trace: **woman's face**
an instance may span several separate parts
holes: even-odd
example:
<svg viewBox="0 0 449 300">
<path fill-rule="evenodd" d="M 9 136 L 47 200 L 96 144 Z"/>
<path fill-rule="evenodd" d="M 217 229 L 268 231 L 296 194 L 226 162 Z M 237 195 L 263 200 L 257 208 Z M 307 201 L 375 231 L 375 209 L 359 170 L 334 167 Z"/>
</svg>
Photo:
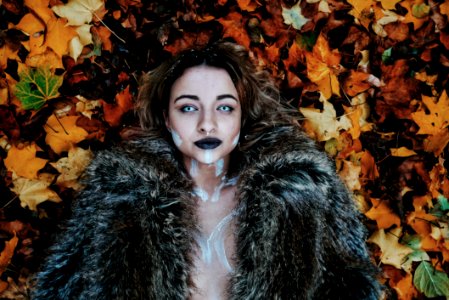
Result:
<svg viewBox="0 0 449 300">
<path fill-rule="evenodd" d="M 211 164 L 223 159 L 228 160 L 230 154 L 238 143 L 241 125 L 241 106 L 237 91 L 228 73 L 223 69 L 202 65 L 186 69 L 182 76 L 175 81 L 171 89 L 168 112 L 165 117 L 167 129 L 171 132 L 175 144 L 185 158 L 192 159 L 205 164 Z"/>
</svg>

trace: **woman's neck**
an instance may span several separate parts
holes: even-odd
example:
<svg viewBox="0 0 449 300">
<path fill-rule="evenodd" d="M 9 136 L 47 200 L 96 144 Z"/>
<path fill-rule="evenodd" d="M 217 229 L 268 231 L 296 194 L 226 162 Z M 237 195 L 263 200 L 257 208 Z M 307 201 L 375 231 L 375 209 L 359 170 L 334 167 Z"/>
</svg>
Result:
<svg viewBox="0 0 449 300">
<path fill-rule="evenodd" d="M 210 164 L 204 164 L 190 158 L 185 158 L 184 161 L 185 166 L 192 178 L 194 182 L 196 187 L 195 192 L 199 198 L 204 201 L 218 201 L 217 197 L 220 191 L 224 186 L 226 182 L 226 175 L 228 168 L 229 163 L 229 159 L 225 158 L 221 159 L 214 163 Z"/>
</svg>

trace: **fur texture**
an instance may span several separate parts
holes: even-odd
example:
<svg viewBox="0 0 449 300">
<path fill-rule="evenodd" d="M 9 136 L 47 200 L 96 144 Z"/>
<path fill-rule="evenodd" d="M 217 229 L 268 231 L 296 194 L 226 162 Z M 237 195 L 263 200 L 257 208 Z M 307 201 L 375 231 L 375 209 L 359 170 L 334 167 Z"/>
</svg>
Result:
<svg viewBox="0 0 449 300">
<path fill-rule="evenodd" d="M 280 127 L 267 132 L 241 161 L 237 195 L 239 200 L 236 239 L 236 271 L 231 275 L 228 291 L 228 299 L 378 299 L 382 290 L 376 279 L 376 271 L 369 258 L 365 245 L 365 233 L 351 198 L 335 172 L 332 161 L 295 127 Z M 192 265 L 191 255 L 197 226 L 194 202 L 191 195 L 193 185 L 174 157 L 174 150 L 163 140 L 140 139 L 121 147 L 99 153 L 88 170 L 86 187 L 80 196 L 66 230 L 52 249 L 51 254 L 38 275 L 33 295 L 33 299 L 187 299 L 193 288 L 189 275 Z"/>
</svg>

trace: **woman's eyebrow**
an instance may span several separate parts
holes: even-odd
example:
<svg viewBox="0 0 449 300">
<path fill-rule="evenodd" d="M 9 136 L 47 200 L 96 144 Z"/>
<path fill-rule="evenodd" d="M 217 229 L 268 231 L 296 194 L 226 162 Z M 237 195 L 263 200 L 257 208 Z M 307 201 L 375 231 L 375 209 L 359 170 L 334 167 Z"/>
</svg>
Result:
<svg viewBox="0 0 449 300">
<path fill-rule="evenodd" d="M 185 98 L 198 101 L 199 99 L 199 97 L 194 95 L 181 95 L 177 97 L 174 99 L 174 103 L 175 102 L 183 98 Z"/>
<path fill-rule="evenodd" d="M 217 96 L 217 100 L 222 100 L 227 98 L 231 98 L 238 102 L 238 99 L 234 96 L 231 94 L 225 94 Z"/>
</svg>

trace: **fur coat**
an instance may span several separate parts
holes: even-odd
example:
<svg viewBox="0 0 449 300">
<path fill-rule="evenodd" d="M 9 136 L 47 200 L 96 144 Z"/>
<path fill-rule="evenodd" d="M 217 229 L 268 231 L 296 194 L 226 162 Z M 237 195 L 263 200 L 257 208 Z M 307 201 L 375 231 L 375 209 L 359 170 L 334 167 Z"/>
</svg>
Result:
<svg viewBox="0 0 449 300">
<path fill-rule="evenodd" d="M 365 233 L 352 199 L 336 174 L 333 163 L 296 127 L 286 126 L 271 129 L 247 152 L 241 162 L 237 186 L 238 208 L 235 235 L 236 247 L 234 272 L 230 274 L 227 299 L 378 299 L 382 290 L 376 279 L 377 271 L 370 260 L 365 243 Z M 194 235 L 198 228 L 192 191 L 193 183 L 179 165 L 172 147 L 163 140 L 143 138 L 97 154 L 88 170 L 85 190 L 81 192 L 65 231 L 51 250 L 51 254 L 36 277 L 36 283 L 32 297 L 36 299 L 187 299 L 191 290 L 192 248 L 195 242 Z"/>
</svg>

